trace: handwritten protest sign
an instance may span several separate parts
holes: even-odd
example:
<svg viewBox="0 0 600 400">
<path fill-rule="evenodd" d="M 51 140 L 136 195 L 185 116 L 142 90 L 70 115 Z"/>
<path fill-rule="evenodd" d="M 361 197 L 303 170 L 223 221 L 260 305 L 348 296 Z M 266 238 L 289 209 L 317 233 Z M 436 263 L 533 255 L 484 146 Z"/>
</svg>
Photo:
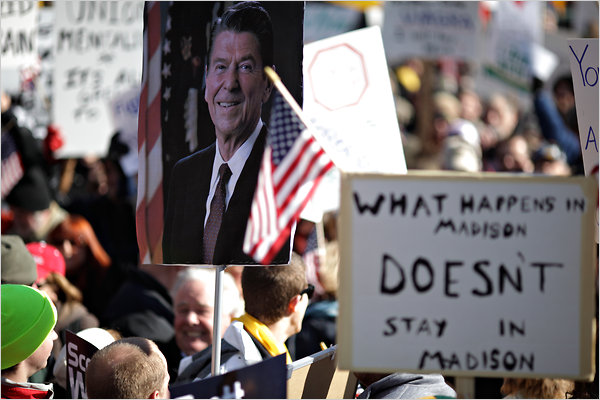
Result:
<svg viewBox="0 0 600 400">
<path fill-rule="evenodd" d="M 65 137 L 65 145 L 59 150 L 58 157 L 76 157 L 89 154 L 104 155 L 108 148 L 110 138 L 115 130 L 109 114 L 110 100 L 117 94 L 139 85 L 141 80 L 143 28 L 143 3 L 138 1 L 106 2 L 57 2 L 53 5 L 55 10 L 54 43 L 55 64 L 53 75 L 53 120 L 60 126 Z"/>
<path fill-rule="evenodd" d="M 593 374 L 593 324 L 595 252 L 593 234 L 597 184 L 591 177 L 539 177 L 498 174 L 464 175 L 440 172 L 436 174 L 418 173 L 397 176 L 344 174 L 342 179 L 341 234 L 340 316 L 338 328 L 339 366 L 343 369 L 373 371 L 442 371 L 449 375 L 590 378 Z"/>
<path fill-rule="evenodd" d="M 585 175 L 598 174 L 598 168 L 599 98 L 599 68 L 598 39 L 572 39 L 567 42 L 570 50 L 570 62 L 574 88 L 580 140 L 584 162 Z"/>
<path fill-rule="evenodd" d="M 384 9 L 383 39 L 385 46 L 388 62 L 393 65 L 397 64 L 410 57 L 419 57 L 435 59 L 441 57 L 451 57 L 463 60 L 473 60 L 477 59 L 478 39 L 481 31 L 478 13 L 478 2 L 460 2 L 456 1 L 436 2 L 412 2 L 385 2 Z"/>
<path fill-rule="evenodd" d="M 87 398 L 87 394 L 85 384 L 85 375 L 88 364 L 94 354 L 98 349 L 97 347 L 72 332 L 67 330 L 66 335 L 67 382 L 68 388 L 71 398 L 76 399 L 80 399 Z"/>
<path fill-rule="evenodd" d="M 305 114 L 317 127 L 315 136 L 338 167 L 345 171 L 380 172 L 402 173 L 406 171 L 406 166 L 396 112 L 379 27 L 372 27 L 351 32 L 308 44 L 304 46 L 304 99 L 303 110 Z"/>
<path fill-rule="evenodd" d="M 33 1 L 2 1 L 0 4 L 0 13 L 2 20 L 2 27 L 0 31 L 0 47 L 1 51 L 0 56 L 2 60 L 2 89 L 9 93 L 18 92 L 20 89 L 20 73 L 23 68 L 27 68 L 38 64 L 37 31 L 37 21 L 38 11 L 37 2 Z"/>
</svg>

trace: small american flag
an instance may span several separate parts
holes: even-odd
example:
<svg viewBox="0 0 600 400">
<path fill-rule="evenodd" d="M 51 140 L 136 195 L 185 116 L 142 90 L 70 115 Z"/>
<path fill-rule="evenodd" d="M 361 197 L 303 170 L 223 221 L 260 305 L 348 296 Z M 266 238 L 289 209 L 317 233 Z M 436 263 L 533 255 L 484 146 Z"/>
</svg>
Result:
<svg viewBox="0 0 600 400">
<path fill-rule="evenodd" d="M 321 179 L 334 165 L 314 138 L 283 98 L 278 91 L 274 91 L 273 105 L 269 127 L 269 134 L 251 210 L 244 241 L 244 251 L 261 264 L 268 265 L 288 238 L 292 227 L 315 191 Z"/>
<path fill-rule="evenodd" d="M 5 198 L 19 181 L 22 177 L 24 172 L 21 158 L 13 138 L 9 133 L 2 133 L 1 142 L 1 197 Z"/>
</svg>

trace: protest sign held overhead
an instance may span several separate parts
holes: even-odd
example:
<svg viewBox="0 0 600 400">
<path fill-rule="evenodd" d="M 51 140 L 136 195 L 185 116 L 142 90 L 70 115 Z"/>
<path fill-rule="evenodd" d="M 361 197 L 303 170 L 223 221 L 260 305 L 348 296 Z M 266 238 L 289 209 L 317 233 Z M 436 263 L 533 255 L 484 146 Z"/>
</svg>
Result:
<svg viewBox="0 0 600 400">
<path fill-rule="evenodd" d="M 495 2 L 491 14 L 491 18 L 483 34 L 483 43 L 480 47 L 481 51 L 481 66 L 477 80 L 477 86 L 480 90 L 482 95 L 489 96 L 495 91 L 502 91 L 516 95 L 523 104 L 527 104 L 532 75 L 535 48 L 543 43 L 543 12 L 544 2 L 517 2 L 507 1 L 505 2 Z"/>
<path fill-rule="evenodd" d="M 340 368 L 369 371 L 442 371 L 448 375 L 515 377 L 563 377 L 573 379 L 589 379 L 593 373 L 593 308 L 595 253 L 593 232 L 597 185 L 590 177 L 564 178 L 487 174 L 412 173 L 398 176 L 345 174 L 342 181 L 342 200 L 340 226 L 342 251 L 341 257 L 339 334 Z"/>
<path fill-rule="evenodd" d="M 379 27 L 372 27 L 351 32 L 309 44 L 304 47 L 304 99 L 303 110 L 308 119 L 316 126 L 315 136 L 338 168 L 347 171 L 405 173 L 406 166 L 399 127 Z"/>
<path fill-rule="evenodd" d="M 481 29 L 478 11 L 479 6 L 478 2 L 461 2 L 457 1 L 435 2 L 412 2 L 386 2 L 384 6 L 385 14 L 383 28 L 383 38 L 388 62 L 392 65 L 399 64 L 404 60 L 413 57 L 420 57 L 426 59 L 435 59 L 441 57 L 447 57 L 473 61 L 478 58 L 478 40 Z"/>
<path fill-rule="evenodd" d="M 109 144 L 109 140 L 115 129 L 111 122 L 110 111 L 110 102 L 116 95 L 140 85 L 142 64 L 142 52 L 143 2 L 125 1 L 123 2 L 58 2 L 54 4 L 55 13 L 54 36 L 54 52 L 55 62 L 53 74 L 53 120 L 61 128 L 66 140 L 58 155 L 63 158 L 83 156 L 88 154 L 105 155 Z"/>
<path fill-rule="evenodd" d="M 598 174 L 598 168 L 599 98 L 599 68 L 598 39 L 570 39 L 568 43 L 570 54 L 570 61 L 576 105 L 580 141 L 584 163 L 585 175 Z"/>
<path fill-rule="evenodd" d="M 0 44 L 2 64 L 2 90 L 9 93 L 16 93 L 20 91 L 21 74 L 28 68 L 39 68 L 37 40 L 37 25 L 38 9 L 37 2 L 33 1 L 2 1 L 0 14 L 2 19 L 2 28 L 0 36 Z"/>
</svg>

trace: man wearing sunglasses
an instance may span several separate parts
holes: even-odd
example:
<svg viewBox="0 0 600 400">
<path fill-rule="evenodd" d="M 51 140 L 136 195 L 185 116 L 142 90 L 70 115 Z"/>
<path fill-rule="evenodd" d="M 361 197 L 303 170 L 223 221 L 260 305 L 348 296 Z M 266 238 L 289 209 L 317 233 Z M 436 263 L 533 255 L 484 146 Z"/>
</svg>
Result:
<svg viewBox="0 0 600 400">
<path fill-rule="evenodd" d="M 221 346 L 221 373 L 237 369 L 280 354 L 286 354 L 287 363 L 293 362 L 285 345 L 287 339 L 300 331 L 304 314 L 315 288 L 307 283 L 304 263 L 299 255 L 293 254 L 289 265 L 258 267 L 245 266 L 242 275 L 242 286 L 245 305 L 245 314 L 234 320 L 226 331 Z M 176 384 L 184 383 L 210 375 L 212 346 L 200 352 L 185 358 L 180 362 L 179 375 Z"/>
</svg>

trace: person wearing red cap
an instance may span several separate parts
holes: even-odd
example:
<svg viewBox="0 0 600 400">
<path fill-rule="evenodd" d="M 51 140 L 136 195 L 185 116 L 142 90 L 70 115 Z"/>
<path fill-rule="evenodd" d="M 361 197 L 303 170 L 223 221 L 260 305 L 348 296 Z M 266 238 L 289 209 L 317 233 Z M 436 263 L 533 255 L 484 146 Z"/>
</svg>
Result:
<svg viewBox="0 0 600 400">
<path fill-rule="evenodd" d="M 66 265 L 63 255 L 57 248 L 44 242 L 33 242 L 26 245 L 27 249 L 32 255 L 37 267 L 37 278 L 36 283 L 38 288 L 49 296 L 56 307 L 58 316 L 55 330 L 59 333 L 60 337 L 64 337 L 63 331 L 69 330 L 75 333 L 84 329 L 100 327 L 98 318 L 89 311 L 82 303 L 83 296 L 80 290 L 65 277 Z M 53 354 L 56 356 L 64 343 L 60 339 L 55 341 Z"/>
</svg>

